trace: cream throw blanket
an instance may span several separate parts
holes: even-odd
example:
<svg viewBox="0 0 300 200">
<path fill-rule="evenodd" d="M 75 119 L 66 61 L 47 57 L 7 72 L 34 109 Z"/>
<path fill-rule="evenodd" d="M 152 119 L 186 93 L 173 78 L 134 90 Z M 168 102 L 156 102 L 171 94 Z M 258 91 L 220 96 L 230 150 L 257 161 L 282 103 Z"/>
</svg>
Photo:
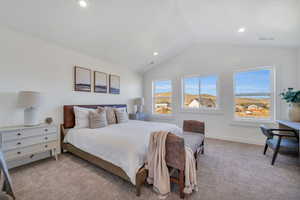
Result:
<svg viewBox="0 0 300 200">
<path fill-rule="evenodd" d="M 149 171 L 147 181 L 149 184 L 153 184 L 154 190 L 159 193 L 159 199 L 165 199 L 170 191 L 170 177 L 168 169 L 165 160 L 165 156 L 166 152 L 165 144 L 168 133 L 167 131 L 160 131 L 158 132 L 153 132 L 150 137 L 148 150 L 147 157 L 147 162 L 146 167 Z M 185 170 L 185 184 L 184 193 L 190 193 L 194 190 L 197 191 L 196 169 L 195 165 L 195 161 L 192 150 L 185 146 L 186 157 Z"/>
</svg>

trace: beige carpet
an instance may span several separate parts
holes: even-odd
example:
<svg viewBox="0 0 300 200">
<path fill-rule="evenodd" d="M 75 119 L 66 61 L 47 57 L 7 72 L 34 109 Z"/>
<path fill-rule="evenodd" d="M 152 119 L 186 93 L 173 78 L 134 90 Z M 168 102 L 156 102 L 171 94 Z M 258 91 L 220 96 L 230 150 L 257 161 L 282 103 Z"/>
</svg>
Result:
<svg viewBox="0 0 300 200">
<path fill-rule="evenodd" d="M 186 199 L 213 200 L 278 200 L 300 200 L 300 166 L 297 158 L 282 156 L 280 154 L 274 166 L 270 166 L 270 161 L 272 152 L 268 151 L 267 156 L 262 156 L 262 147 L 258 146 L 209 139 L 207 143 L 205 155 L 200 158 L 198 173 L 199 190 L 198 192 L 186 197 Z M 142 197 L 136 197 L 134 187 L 130 184 L 113 175 L 69 154 L 62 154 L 57 162 L 52 159 L 48 159 L 11 170 L 12 177 L 17 198 L 20 200 L 74 200 L 119 199 L 126 200 L 137 199 L 141 200 L 148 199 L 158 199 L 150 186 L 143 187 L 142 193 Z M 169 195 L 168 199 L 179 199 L 176 186 L 172 187 L 173 192 Z"/>
</svg>

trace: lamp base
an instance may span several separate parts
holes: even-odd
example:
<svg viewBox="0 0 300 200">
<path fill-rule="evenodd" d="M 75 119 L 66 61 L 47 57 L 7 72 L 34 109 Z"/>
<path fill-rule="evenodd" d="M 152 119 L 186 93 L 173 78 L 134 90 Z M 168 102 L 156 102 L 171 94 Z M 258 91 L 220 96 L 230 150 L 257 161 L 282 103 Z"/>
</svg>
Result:
<svg viewBox="0 0 300 200">
<path fill-rule="evenodd" d="M 138 105 L 137 108 L 137 113 L 142 113 L 143 111 L 143 106 L 142 105 Z"/>
<path fill-rule="evenodd" d="M 24 126 L 35 126 L 39 125 L 37 114 L 37 109 L 33 107 L 29 107 L 31 108 L 26 108 L 24 111 Z"/>
</svg>

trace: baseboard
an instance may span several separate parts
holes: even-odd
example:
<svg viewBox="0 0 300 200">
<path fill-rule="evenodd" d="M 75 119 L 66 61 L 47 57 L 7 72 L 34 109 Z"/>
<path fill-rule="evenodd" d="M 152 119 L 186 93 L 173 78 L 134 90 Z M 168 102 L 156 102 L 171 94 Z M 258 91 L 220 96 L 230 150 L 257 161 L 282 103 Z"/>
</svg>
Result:
<svg viewBox="0 0 300 200">
<path fill-rule="evenodd" d="M 232 137 L 228 136 L 216 136 L 206 135 L 206 138 L 218 139 L 227 141 L 236 142 L 250 144 L 260 145 L 264 145 L 264 141 L 256 140 L 251 139 L 247 138 Z"/>
</svg>

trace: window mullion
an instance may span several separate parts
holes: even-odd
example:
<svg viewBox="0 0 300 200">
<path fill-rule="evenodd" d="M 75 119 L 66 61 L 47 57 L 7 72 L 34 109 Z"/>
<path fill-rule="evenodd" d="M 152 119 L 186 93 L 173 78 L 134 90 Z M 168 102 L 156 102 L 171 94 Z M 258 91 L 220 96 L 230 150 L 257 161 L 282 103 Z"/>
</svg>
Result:
<svg viewBox="0 0 300 200">
<path fill-rule="evenodd" d="M 201 105 L 200 107 L 201 101 L 201 95 L 200 97 L 201 93 L 201 79 L 202 78 L 198 77 L 198 95 L 199 105 L 198 109 L 200 109 Z"/>
</svg>

